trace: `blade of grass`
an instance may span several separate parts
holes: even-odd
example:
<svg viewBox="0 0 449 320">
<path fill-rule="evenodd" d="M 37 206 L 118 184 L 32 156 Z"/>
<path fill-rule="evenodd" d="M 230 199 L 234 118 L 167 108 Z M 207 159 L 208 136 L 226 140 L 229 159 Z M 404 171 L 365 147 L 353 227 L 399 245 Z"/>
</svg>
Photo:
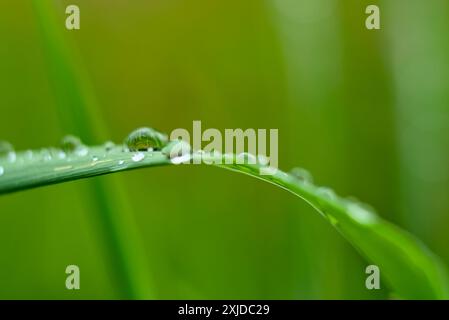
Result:
<svg viewBox="0 0 449 320">
<path fill-rule="evenodd" d="M 74 56 L 70 51 L 65 39 L 62 35 L 64 28 L 63 20 L 58 24 L 54 9 L 54 3 L 46 0 L 35 0 L 33 2 L 43 41 L 43 48 L 47 61 L 50 79 L 53 86 L 56 102 L 63 127 L 72 133 L 78 135 L 85 141 L 92 143 L 104 136 L 106 131 L 99 115 L 98 108 L 94 96 L 87 86 L 88 80 L 82 71 L 82 65 L 76 61 Z M 90 197 L 91 203 L 96 207 L 94 211 L 99 216 L 95 217 L 103 235 L 103 243 L 107 250 L 110 260 L 108 264 L 110 270 L 115 272 L 114 278 L 118 283 L 118 288 L 123 298 L 153 298 L 154 295 L 150 288 L 148 270 L 141 242 L 138 238 L 138 234 L 129 213 L 125 210 L 128 206 L 119 185 L 110 181 L 106 183 L 100 180 L 95 180 L 87 186 L 86 196 Z M 64 10 L 60 10 L 63 17 Z"/>
<path fill-rule="evenodd" d="M 260 175 L 261 164 L 235 164 L 231 165 L 215 164 L 220 167 L 248 175 L 275 185 L 290 192 L 306 201 L 320 213 L 367 259 L 379 266 L 382 276 L 396 296 L 409 299 L 447 299 L 449 295 L 448 275 L 444 265 L 417 239 L 381 218 L 361 205 L 342 198 L 323 188 L 319 187 L 279 170 L 273 175 Z M 51 184 L 121 171 L 147 167 L 162 166 L 171 164 L 171 160 L 161 152 L 143 152 L 137 160 L 136 153 L 124 151 L 121 145 L 107 152 L 102 146 L 90 148 L 89 153 L 84 156 L 73 155 L 63 159 L 43 160 L 41 156 L 34 159 L 26 159 L 24 153 L 18 153 L 16 162 L 3 164 L 3 174 L 0 178 L 0 194 Z M 209 155 L 194 153 L 192 157 L 203 157 L 208 163 L 222 161 L 230 155 Z"/>
</svg>

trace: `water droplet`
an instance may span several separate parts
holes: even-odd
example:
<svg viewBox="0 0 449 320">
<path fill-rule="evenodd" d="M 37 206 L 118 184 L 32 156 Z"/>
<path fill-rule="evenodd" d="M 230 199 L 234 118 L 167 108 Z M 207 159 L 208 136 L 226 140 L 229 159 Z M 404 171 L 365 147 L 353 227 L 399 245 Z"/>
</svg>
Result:
<svg viewBox="0 0 449 320">
<path fill-rule="evenodd" d="M 4 173 L 4 169 L 1 165 L 0 167 L 0 175 L 1 177 Z"/>
<path fill-rule="evenodd" d="M 336 193 L 331 189 L 327 187 L 320 187 L 317 189 L 317 193 L 321 196 L 330 200 L 335 200 L 337 197 Z"/>
<path fill-rule="evenodd" d="M 125 144 L 130 151 L 146 151 L 150 148 L 153 148 L 155 150 L 159 150 L 163 148 L 166 144 L 168 140 L 166 135 L 159 132 L 151 128 L 146 127 L 142 127 L 137 129 L 130 133 L 126 139 Z"/>
<path fill-rule="evenodd" d="M 144 159 L 145 158 L 145 154 L 142 152 L 138 152 L 134 154 L 132 158 L 132 159 L 134 162 L 138 162 Z"/>
<path fill-rule="evenodd" d="M 7 155 L 7 157 L 8 161 L 12 163 L 13 162 L 15 162 L 17 157 L 15 152 L 14 151 L 10 151 Z"/>
<path fill-rule="evenodd" d="M 28 160 L 31 160 L 33 157 L 33 152 L 32 150 L 28 150 L 24 152 L 24 158 Z"/>
<path fill-rule="evenodd" d="M 91 160 L 95 162 L 99 160 L 100 159 L 96 156 L 93 156 L 92 158 L 93 159 Z"/>
<path fill-rule="evenodd" d="M 311 183 L 313 183 L 313 177 L 310 172 L 305 169 L 298 167 L 294 167 L 290 172 L 291 175 L 304 182 Z"/>
<path fill-rule="evenodd" d="M 359 203 L 348 201 L 347 204 L 347 211 L 351 218 L 361 224 L 371 224 L 376 222 L 377 220 L 377 215 L 370 209 Z"/>
<path fill-rule="evenodd" d="M 47 161 L 51 160 L 52 158 L 51 151 L 48 149 L 42 149 L 40 152 L 40 156 L 42 160 Z"/>
<path fill-rule="evenodd" d="M 124 160 L 119 160 L 118 163 L 120 165 L 124 164 Z"/>
<path fill-rule="evenodd" d="M 15 151 L 12 145 L 9 142 L 5 141 L 0 141 L 0 157 L 7 156 L 9 152 Z"/>
<path fill-rule="evenodd" d="M 70 153 L 75 151 L 77 149 L 83 145 L 81 141 L 78 137 L 71 135 L 67 135 L 63 137 L 61 141 L 61 149 L 66 152 Z"/>
<path fill-rule="evenodd" d="M 190 155 L 191 151 L 191 145 L 186 142 L 182 140 L 173 140 L 175 141 L 171 141 L 162 149 L 162 153 L 166 156 L 171 159 L 178 157 L 181 157 L 186 155 Z"/>
<path fill-rule="evenodd" d="M 257 162 L 257 157 L 250 153 L 243 152 L 243 153 L 238 154 L 236 158 L 236 163 L 239 164 L 256 164 Z"/>
<path fill-rule="evenodd" d="M 106 151 L 108 151 L 112 150 L 115 146 L 115 144 L 111 141 L 107 141 L 104 143 L 104 147 Z"/>
</svg>

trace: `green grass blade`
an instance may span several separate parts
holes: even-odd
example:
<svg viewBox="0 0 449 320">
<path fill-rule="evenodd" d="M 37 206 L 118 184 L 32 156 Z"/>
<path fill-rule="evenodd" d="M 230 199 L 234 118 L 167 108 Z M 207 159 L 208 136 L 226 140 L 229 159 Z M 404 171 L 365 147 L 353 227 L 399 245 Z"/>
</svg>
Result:
<svg viewBox="0 0 449 320">
<path fill-rule="evenodd" d="M 339 197 L 328 189 L 319 187 L 279 170 L 273 175 L 260 175 L 261 164 L 216 164 L 217 166 L 252 176 L 280 187 L 303 199 L 311 205 L 320 213 L 365 257 L 380 268 L 382 277 L 396 296 L 409 299 L 445 299 L 449 297 L 448 278 L 446 270 L 437 257 L 432 253 L 418 240 L 406 232 L 385 221 L 362 205 Z M 88 154 L 83 156 L 71 155 L 62 159 L 55 157 L 48 159 L 37 156 L 33 158 L 25 153 L 18 153 L 16 161 L 12 163 L 7 161 L 0 162 L 3 173 L 0 177 L 0 194 L 6 193 L 83 178 L 138 168 L 171 165 L 171 160 L 161 152 L 156 151 L 136 153 L 124 151 L 122 145 L 106 152 L 103 146 L 90 147 Z M 201 157 L 208 162 L 222 160 L 230 155 L 216 156 L 193 153 L 192 158 Z"/>
</svg>

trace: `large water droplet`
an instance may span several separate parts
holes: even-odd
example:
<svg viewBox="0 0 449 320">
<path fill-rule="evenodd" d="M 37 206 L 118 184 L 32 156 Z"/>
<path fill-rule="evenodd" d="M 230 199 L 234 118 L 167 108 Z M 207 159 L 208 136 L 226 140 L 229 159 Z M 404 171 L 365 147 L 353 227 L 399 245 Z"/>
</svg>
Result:
<svg viewBox="0 0 449 320">
<path fill-rule="evenodd" d="M 4 173 L 4 169 L 1 165 L 0 167 L 0 175 L 1 177 Z"/>
<path fill-rule="evenodd" d="M 311 183 L 313 183 L 313 177 L 310 172 L 303 168 L 298 167 L 294 167 L 290 172 L 291 175 L 304 182 Z"/>
<path fill-rule="evenodd" d="M 142 152 L 138 152 L 136 153 L 132 156 L 132 160 L 135 162 L 137 162 L 141 161 L 145 158 L 145 154 Z"/>
<path fill-rule="evenodd" d="M 151 128 L 146 127 L 142 127 L 137 129 L 130 133 L 126 139 L 125 143 L 129 151 L 146 151 L 151 148 L 155 150 L 160 150 L 166 145 L 168 140 L 166 135 L 159 132 Z"/>
</svg>

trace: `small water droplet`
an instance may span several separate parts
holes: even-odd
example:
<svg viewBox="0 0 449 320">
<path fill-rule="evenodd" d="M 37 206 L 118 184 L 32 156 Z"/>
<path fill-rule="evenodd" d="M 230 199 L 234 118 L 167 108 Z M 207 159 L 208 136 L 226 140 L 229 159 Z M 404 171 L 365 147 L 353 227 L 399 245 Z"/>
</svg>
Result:
<svg viewBox="0 0 449 320">
<path fill-rule="evenodd" d="M 16 161 L 17 156 L 15 152 L 16 151 L 11 151 L 7 154 L 7 158 L 8 162 L 11 162 L 12 163 Z"/>
<path fill-rule="evenodd" d="M 41 159 L 45 161 L 50 161 L 52 158 L 51 151 L 48 149 L 42 149 L 40 152 Z"/>
<path fill-rule="evenodd" d="M 1 165 L 0 167 L 0 175 L 1 177 L 4 173 L 4 169 Z"/>
<path fill-rule="evenodd" d="M 26 150 L 24 153 L 24 158 L 28 160 L 31 160 L 33 157 L 33 151 L 31 150 Z"/>
<path fill-rule="evenodd" d="M 119 160 L 118 163 L 120 165 L 124 164 L 124 160 Z"/>
<path fill-rule="evenodd" d="M 82 142 L 81 141 L 78 137 L 71 135 L 67 135 L 63 137 L 61 141 L 61 149 L 66 152 L 70 153 L 76 151 L 79 147 L 83 146 Z"/>
<path fill-rule="evenodd" d="M 364 225 L 375 223 L 377 220 L 377 216 L 371 209 L 366 206 L 362 204 L 350 201 L 348 201 L 347 204 L 347 211 L 351 218 L 361 224 L 366 224 Z"/>
<path fill-rule="evenodd" d="M 132 160 L 135 162 L 138 162 L 144 159 L 145 158 L 145 154 L 142 152 L 138 152 L 136 153 L 132 156 Z"/>
<path fill-rule="evenodd" d="M 290 172 L 290 174 L 294 176 L 296 178 L 304 182 L 311 183 L 313 183 L 313 177 L 309 171 L 303 168 L 298 167 L 294 167 Z"/>
<path fill-rule="evenodd" d="M 317 193 L 321 196 L 330 200 L 335 200 L 337 197 L 336 193 L 331 189 L 327 187 L 320 187 L 317 189 Z"/>
<path fill-rule="evenodd" d="M 159 132 L 151 128 L 146 127 L 142 127 L 135 130 L 129 134 L 125 141 L 125 144 L 130 151 L 146 151 L 151 148 L 154 150 L 161 150 L 166 144 L 168 140 L 166 135 Z"/>
<path fill-rule="evenodd" d="M 96 156 L 93 156 L 92 158 L 93 159 L 91 160 L 95 162 L 99 160 L 100 159 Z"/>
<path fill-rule="evenodd" d="M 14 151 L 14 149 L 12 145 L 9 142 L 0 140 L 0 157 L 3 157 L 8 155 L 9 153 Z"/>
<path fill-rule="evenodd" d="M 110 141 L 106 141 L 104 144 L 104 147 L 106 151 L 108 151 L 112 150 L 115 146 L 114 142 Z"/>
</svg>

